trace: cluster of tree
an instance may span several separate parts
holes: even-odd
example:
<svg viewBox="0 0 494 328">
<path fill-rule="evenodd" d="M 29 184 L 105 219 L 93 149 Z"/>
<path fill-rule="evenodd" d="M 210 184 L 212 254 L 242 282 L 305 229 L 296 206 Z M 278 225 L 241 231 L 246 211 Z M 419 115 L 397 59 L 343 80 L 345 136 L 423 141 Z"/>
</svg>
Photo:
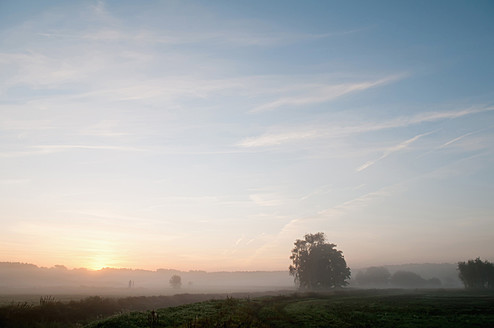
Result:
<svg viewBox="0 0 494 328">
<path fill-rule="evenodd" d="M 359 271 L 355 277 L 355 280 L 359 286 L 367 287 L 380 288 L 384 288 L 389 286 L 389 282 L 391 277 L 391 274 L 387 268 L 383 267 L 370 267 L 365 270 Z"/>
<path fill-rule="evenodd" d="M 337 250 L 335 244 L 327 243 L 324 233 L 320 232 L 315 234 L 306 234 L 303 239 L 297 239 L 294 244 L 295 246 L 292 250 L 292 254 L 290 257 L 293 263 L 289 268 L 290 274 L 294 276 L 295 281 L 300 288 L 313 290 L 318 289 L 339 288 L 347 285 L 351 273 L 348 267 L 341 251 Z"/>
<path fill-rule="evenodd" d="M 327 243 L 324 233 L 320 232 L 315 234 L 306 234 L 303 240 L 297 239 L 294 244 L 290 258 L 294 262 L 289 268 L 290 274 L 294 276 L 300 288 L 311 289 L 340 288 L 347 285 L 350 277 L 350 271 L 341 251 L 337 250 L 335 244 Z M 402 288 L 436 288 L 441 286 L 441 280 L 437 278 L 425 279 L 415 272 L 399 270 L 393 274 L 385 267 L 370 267 L 365 270 L 359 271 L 355 279 L 359 286 L 377 288 L 395 287 Z M 487 261 L 478 259 L 458 263 L 459 276 L 466 288 L 494 288 L 494 265 Z M 169 281 L 171 287 L 177 289 L 182 285 L 181 276 L 173 275 Z"/>
<path fill-rule="evenodd" d="M 342 252 L 336 249 L 336 245 L 327 242 L 324 233 L 320 232 L 313 234 L 306 234 L 303 239 L 297 239 L 294 243 L 290 258 L 292 262 L 288 270 L 300 288 L 312 290 L 334 288 L 339 288 L 347 285 L 351 272 L 347 265 Z M 437 278 L 426 279 L 414 272 L 405 270 L 398 270 L 392 274 L 386 267 L 371 267 L 358 273 L 355 280 L 359 286 L 375 288 L 436 288 L 442 285 L 441 279 Z M 494 287 L 494 266 L 490 263 L 478 260 L 459 264 L 461 273 L 460 277 L 467 287 L 475 288 L 481 286 L 488 288 Z"/>
<path fill-rule="evenodd" d="M 395 287 L 406 288 L 435 288 L 441 286 L 441 282 L 438 278 L 424 279 L 419 275 L 413 272 L 405 271 L 396 271 L 391 277 L 390 282 L 391 286 Z"/>
<path fill-rule="evenodd" d="M 427 279 L 429 278 L 436 277 L 441 280 L 441 288 L 459 288 L 463 285 L 460 280 L 458 276 L 457 263 L 411 263 L 407 264 L 403 264 L 387 265 L 385 267 L 392 273 L 399 271 L 406 271 L 413 272 Z M 356 281 L 352 281 L 352 283 L 356 283 Z"/>
<path fill-rule="evenodd" d="M 335 244 L 327 243 L 324 233 L 320 232 L 315 234 L 306 234 L 303 239 L 297 239 L 294 244 L 296 246 L 292 249 L 290 258 L 293 263 L 289 268 L 290 274 L 294 276 L 295 281 L 301 289 L 317 290 L 322 289 L 339 288 L 348 285 L 348 281 L 351 273 L 348 267 L 341 251 L 337 250 Z M 426 279 L 413 272 L 407 271 L 397 271 L 392 275 L 386 267 L 371 267 L 364 271 L 359 272 L 356 277 L 356 281 L 360 286 L 378 288 L 394 287 L 401 288 L 433 288 L 441 286 L 441 282 L 438 278 Z"/>
<path fill-rule="evenodd" d="M 486 261 L 482 261 L 479 257 L 474 260 L 469 260 L 466 262 L 459 262 L 458 265 L 459 277 L 464 284 L 465 288 L 470 289 L 494 289 L 494 267 L 493 263 Z"/>
<path fill-rule="evenodd" d="M 359 286 L 363 287 L 380 288 L 394 287 L 401 288 L 433 288 L 441 286 L 441 281 L 437 278 L 425 279 L 416 273 L 408 271 L 398 271 L 393 274 L 385 267 L 371 267 L 361 271 L 356 275 L 355 280 Z"/>
</svg>

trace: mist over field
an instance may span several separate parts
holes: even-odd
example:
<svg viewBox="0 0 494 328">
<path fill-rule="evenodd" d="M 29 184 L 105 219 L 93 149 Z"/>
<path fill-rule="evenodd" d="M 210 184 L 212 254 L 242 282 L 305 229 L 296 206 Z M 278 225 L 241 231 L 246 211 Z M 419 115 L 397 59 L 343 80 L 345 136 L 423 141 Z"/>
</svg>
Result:
<svg viewBox="0 0 494 328">
<path fill-rule="evenodd" d="M 50 268 L 42 268 L 32 264 L 10 263 L 0 263 L 0 289 L 3 294 L 36 294 L 45 295 L 69 293 L 73 294 L 90 295 L 96 294 L 103 295 L 127 296 L 132 295 L 167 295 L 181 293 L 259 291 L 279 289 L 294 289 L 293 278 L 288 275 L 287 271 L 231 272 L 180 271 L 171 269 L 146 270 L 118 269 L 107 268 L 95 271 L 84 269 L 68 269 L 63 266 L 57 266 Z M 180 275 L 183 284 L 177 288 L 173 288 L 168 281 L 174 275 Z"/>
<path fill-rule="evenodd" d="M 51 295 L 63 300 L 77 299 L 93 295 L 113 297 L 164 295 L 208 293 L 264 292 L 268 291 L 293 292 L 298 289 L 294 283 L 293 277 L 286 271 L 212 272 L 200 271 L 182 271 L 170 269 L 146 270 L 105 268 L 100 270 L 76 269 L 69 269 L 64 266 L 59 265 L 49 268 L 37 266 L 33 264 L 11 263 L 2 262 L 0 266 L 0 299 L 2 303 L 7 304 L 14 300 L 20 301 L 24 300 L 37 303 L 40 297 Z M 430 286 L 426 284 L 409 286 L 391 285 L 384 286 L 374 285 L 363 285 L 354 279 L 350 280 L 350 288 L 459 288 L 463 286 L 458 277 L 457 264 L 410 264 L 406 265 L 394 265 L 385 267 L 392 273 L 400 271 L 414 272 L 424 279 L 438 278 L 442 284 Z M 169 282 L 173 275 L 181 276 L 181 285 L 174 288 Z M 353 270 L 354 277 L 367 268 Z"/>
</svg>

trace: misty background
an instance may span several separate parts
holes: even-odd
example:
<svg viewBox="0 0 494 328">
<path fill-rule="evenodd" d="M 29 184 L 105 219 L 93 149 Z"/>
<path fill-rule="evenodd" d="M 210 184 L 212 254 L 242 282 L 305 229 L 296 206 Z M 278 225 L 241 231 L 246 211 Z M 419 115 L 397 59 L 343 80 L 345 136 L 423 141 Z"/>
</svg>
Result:
<svg viewBox="0 0 494 328">
<path fill-rule="evenodd" d="M 57 297 L 82 297 L 90 295 L 120 296 L 141 295 L 170 295 L 188 293 L 220 293 L 278 291 L 297 291 L 293 278 L 287 271 L 252 271 L 224 272 L 182 271 L 170 269 L 146 270 L 120 269 L 107 268 L 96 271 L 84 269 L 68 269 L 64 266 L 60 265 L 49 268 L 37 266 L 33 264 L 1 262 L 0 267 L 0 293 L 4 302 L 11 302 L 13 298 L 31 300 L 37 303 L 40 296 L 53 295 Z M 407 287 L 412 288 L 459 288 L 464 287 L 458 277 L 457 264 L 405 264 L 384 266 L 391 274 L 401 271 L 413 272 L 424 279 L 436 278 L 440 280 L 440 285 L 414 284 Z M 352 269 L 352 278 L 350 282 L 350 288 L 406 288 L 406 285 L 363 285 L 354 279 L 368 268 Z M 173 288 L 168 281 L 174 275 L 180 275 L 182 284 L 180 288 Z M 133 282 L 129 288 L 129 281 Z"/>
</svg>

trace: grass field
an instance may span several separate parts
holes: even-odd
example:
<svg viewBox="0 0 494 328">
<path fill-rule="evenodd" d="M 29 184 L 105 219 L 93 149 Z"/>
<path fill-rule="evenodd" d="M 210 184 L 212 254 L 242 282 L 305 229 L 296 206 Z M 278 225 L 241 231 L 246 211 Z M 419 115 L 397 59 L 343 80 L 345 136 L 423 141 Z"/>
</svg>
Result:
<svg viewBox="0 0 494 328">
<path fill-rule="evenodd" d="M 407 292 L 395 290 L 382 290 L 380 291 L 346 291 L 316 294 L 297 294 L 289 296 L 266 297 L 255 299 L 238 299 L 214 300 L 176 307 L 156 310 L 156 317 L 149 311 L 123 314 L 92 323 L 86 328 L 149 327 L 494 327 L 494 293 L 469 293 L 462 291 L 423 291 Z"/>
<path fill-rule="evenodd" d="M 494 292 L 473 292 L 462 290 L 391 290 L 344 290 L 321 293 L 300 293 L 276 296 L 252 297 L 225 297 L 221 295 L 178 295 L 174 296 L 109 299 L 94 297 L 68 303 L 54 302 L 36 306 L 21 304 L 0 307 L 0 327 L 77 327 L 96 328 L 171 327 L 417 327 L 494 327 Z"/>
</svg>

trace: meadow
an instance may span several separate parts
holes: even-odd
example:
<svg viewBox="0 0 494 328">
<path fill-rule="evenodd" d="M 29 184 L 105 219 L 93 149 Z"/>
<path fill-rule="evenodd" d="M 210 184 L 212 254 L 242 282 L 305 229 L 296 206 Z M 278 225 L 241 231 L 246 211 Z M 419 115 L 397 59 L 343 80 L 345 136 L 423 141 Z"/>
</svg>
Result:
<svg viewBox="0 0 494 328">
<path fill-rule="evenodd" d="M 84 327 L 88 328 L 155 327 L 494 327 L 494 293 L 484 291 L 446 290 L 409 290 L 387 289 L 385 290 L 344 290 L 315 293 L 295 293 L 273 296 L 254 297 L 243 295 L 226 296 L 220 295 L 197 295 L 187 294 L 168 297 L 137 297 L 116 299 L 93 297 L 67 303 L 57 302 L 48 302 L 41 305 L 31 306 L 19 304 L 0 307 L 0 327 Z"/>
</svg>

